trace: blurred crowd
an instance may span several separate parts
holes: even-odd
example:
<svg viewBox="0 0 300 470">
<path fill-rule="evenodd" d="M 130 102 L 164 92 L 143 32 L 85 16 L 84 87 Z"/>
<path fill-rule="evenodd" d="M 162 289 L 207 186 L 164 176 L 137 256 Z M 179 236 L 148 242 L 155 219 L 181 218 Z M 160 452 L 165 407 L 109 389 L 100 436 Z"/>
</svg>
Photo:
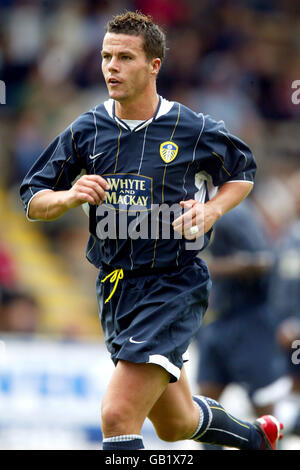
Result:
<svg viewBox="0 0 300 470">
<path fill-rule="evenodd" d="M 6 84 L 6 105 L 0 105 L 0 188 L 6 191 L 14 205 L 18 207 L 18 186 L 33 162 L 50 141 L 81 113 L 107 98 L 106 88 L 101 74 L 100 51 L 106 23 L 113 15 L 126 10 L 136 9 L 150 15 L 161 24 L 167 35 L 168 54 L 158 78 L 158 92 L 166 98 L 180 101 L 197 111 L 210 114 L 216 119 L 222 119 L 230 131 L 243 139 L 253 148 L 259 167 L 255 192 L 274 243 L 278 243 L 286 230 L 298 217 L 296 196 L 289 190 L 288 183 L 298 167 L 299 153 L 298 125 L 300 114 L 300 106 L 292 102 L 292 83 L 300 77 L 300 12 L 294 0 L 107 0 L 0 0 L 0 79 Z M 20 314 L 20 325 L 13 323 L 14 315 L 1 314 L 0 330 L 33 331 L 37 328 L 38 307 L 32 293 L 23 292 L 23 286 L 18 284 L 17 267 L 9 246 L 0 241 L 0 283 L 2 287 L 2 309 L 6 312 L 21 300 L 32 313 L 23 321 Z M 56 248 L 72 259 L 84 264 L 84 251 L 87 234 L 87 223 L 84 215 L 76 211 L 59 221 L 40 226 Z"/>
</svg>

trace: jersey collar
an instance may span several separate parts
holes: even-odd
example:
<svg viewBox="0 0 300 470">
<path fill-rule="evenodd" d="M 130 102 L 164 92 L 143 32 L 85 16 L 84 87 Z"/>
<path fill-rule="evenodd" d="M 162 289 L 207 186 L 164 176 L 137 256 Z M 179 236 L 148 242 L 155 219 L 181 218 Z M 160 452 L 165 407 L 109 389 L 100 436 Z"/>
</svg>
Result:
<svg viewBox="0 0 300 470">
<path fill-rule="evenodd" d="M 112 98 L 104 102 L 105 107 L 107 112 L 111 118 L 116 121 L 118 125 L 131 132 L 136 132 L 142 129 L 150 124 L 151 122 L 156 120 L 170 111 L 174 104 L 174 102 L 171 102 L 163 98 L 159 94 L 159 102 L 155 113 L 153 117 L 137 125 L 132 131 L 126 123 L 115 115 L 115 102 Z"/>
</svg>

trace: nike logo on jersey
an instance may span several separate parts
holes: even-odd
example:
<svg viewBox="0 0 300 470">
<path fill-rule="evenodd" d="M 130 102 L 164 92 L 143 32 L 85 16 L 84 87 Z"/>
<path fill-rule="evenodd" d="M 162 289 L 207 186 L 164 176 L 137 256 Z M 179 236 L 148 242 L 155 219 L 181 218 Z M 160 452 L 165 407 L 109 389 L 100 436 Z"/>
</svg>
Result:
<svg viewBox="0 0 300 470">
<path fill-rule="evenodd" d="M 132 343 L 137 344 L 145 343 L 147 341 L 145 340 L 141 341 L 137 341 L 132 338 L 134 337 L 130 337 L 129 341 Z"/>
<path fill-rule="evenodd" d="M 90 160 L 91 159 L 94 159 L 103 154 L 105 152 L 101 152 L 95 155 L 89 155 Z"/>
</svg>

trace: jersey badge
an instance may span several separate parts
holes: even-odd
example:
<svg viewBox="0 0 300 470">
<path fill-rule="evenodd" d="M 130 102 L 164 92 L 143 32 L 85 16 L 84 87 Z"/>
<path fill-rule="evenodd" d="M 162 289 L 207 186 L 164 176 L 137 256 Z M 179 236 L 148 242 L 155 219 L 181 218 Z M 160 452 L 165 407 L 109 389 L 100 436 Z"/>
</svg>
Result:
<svg viewBox="0 0 300 470">
<path fill-rule="evenodd" d="M 167 142 L 163 142 L 160 146 L 160 155 L 162 159 L 165 163 L 169 163 L 173 161 L 176 157 L 178 152 L 178 145 L 173 142 L 169 141 L 165 141 Z"/>
</svg>

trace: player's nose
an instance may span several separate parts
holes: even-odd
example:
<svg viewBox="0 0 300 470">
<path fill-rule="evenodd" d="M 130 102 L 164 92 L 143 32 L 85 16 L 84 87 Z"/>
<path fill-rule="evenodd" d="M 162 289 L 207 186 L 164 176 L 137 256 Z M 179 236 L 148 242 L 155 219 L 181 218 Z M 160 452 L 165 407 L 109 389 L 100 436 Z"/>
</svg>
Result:
<svg viewBox="0 0 300 470">
<path fill-rule="evenodd" d="M 119 62 L 117 58 L 115 57 L 111 57 L 111 58 L 108 64 L 108 71 L 119 71 Z"/>
</svg>

